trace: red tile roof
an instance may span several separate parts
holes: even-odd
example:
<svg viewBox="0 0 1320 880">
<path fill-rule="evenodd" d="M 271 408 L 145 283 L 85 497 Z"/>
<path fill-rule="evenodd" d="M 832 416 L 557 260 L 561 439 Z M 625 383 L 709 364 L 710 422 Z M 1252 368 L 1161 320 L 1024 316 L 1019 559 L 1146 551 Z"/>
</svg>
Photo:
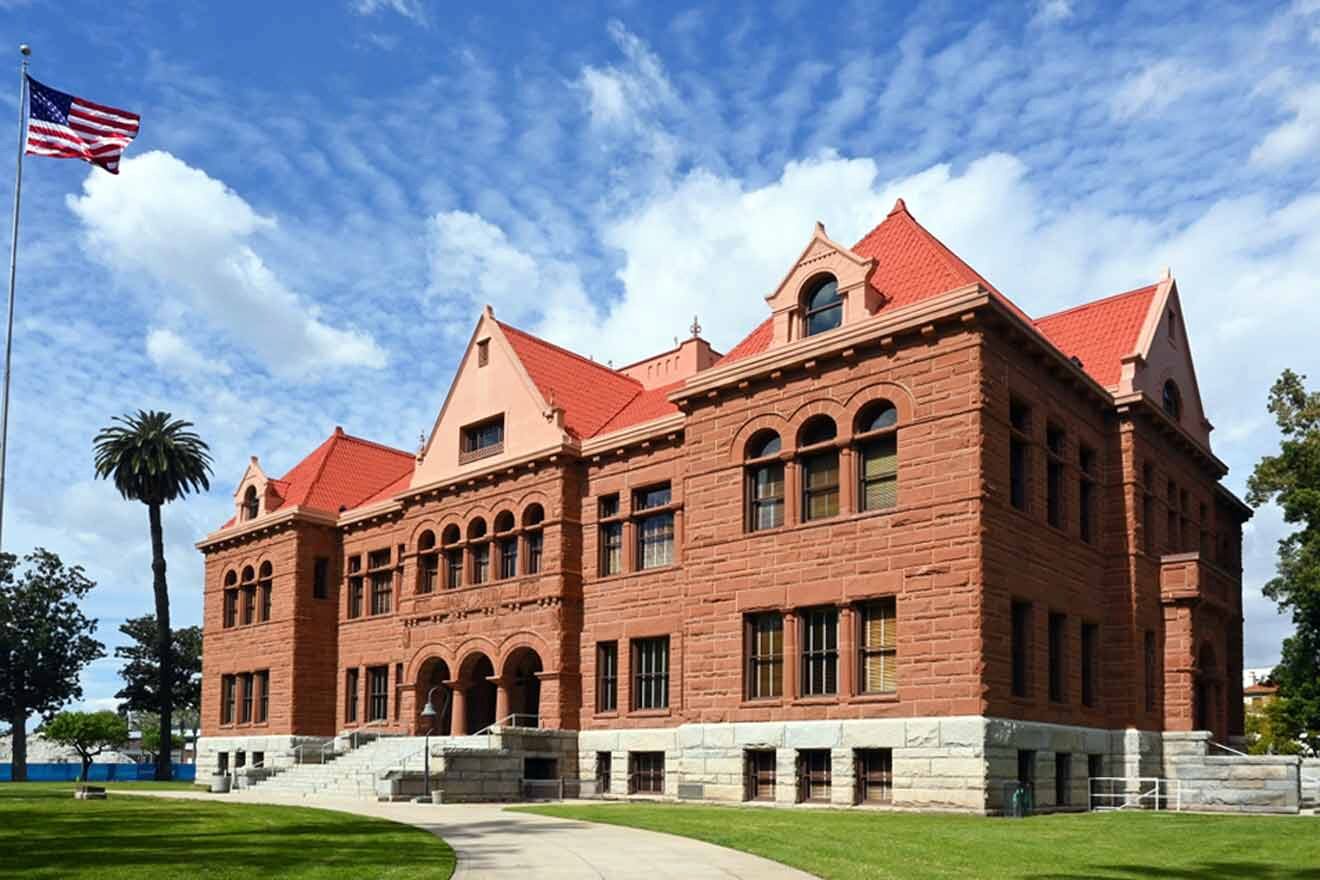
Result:
<svg viewBox="0 0 1320 880">
<path fill-rule="evenodd" d="M 1116 388 L 1121 378 L 1121 359 L 1135 351 L 1139 335 L 1158 286 L 1151 285 L 1074 307 L 1036 320 L 1035 327 L 1067 356 L 1080 358 L 1084 370 L 1102 386 Z"/>
<path fill-rule="evenodd" d="M 678 389 L 685 382 L 681 380 L 670 384 L 641 391 L 622 409 L 611 418 L 596 434 L 600 435 L 607 434 L 635 424 L 640 424 L 679 411 L 675 405 L 666 399 L 668 394 Z"/>
<path fill-rule="evenodd" d="M 330 437 L 286 474 L 281 481 L 286 484 L 281 507 L 296 506 L 336 513 L 342 508 L 352 508 L 375 495 L 379 490 L 406 475 L 410 477 L 416 460 L 412 454 L 346 434 L 338 426 Z"/>
<path fill-rule="evenodd" d="M 565 429 L 579 439 L 593 436 L 643 390 L 641 383 L 614 370 L 506 324 L 499 322 L 521 363 L 547 402 L 563 408 Z"/>
<path fill-rule="evenodd" d="M 768 318 L 760 324 L 746 337 L 731 349 L 717 364 L 721 365 L 731 363 L 746 357 L 766 351 L 770 346 L 773 339 L 773 318 Z"/>
</svg>

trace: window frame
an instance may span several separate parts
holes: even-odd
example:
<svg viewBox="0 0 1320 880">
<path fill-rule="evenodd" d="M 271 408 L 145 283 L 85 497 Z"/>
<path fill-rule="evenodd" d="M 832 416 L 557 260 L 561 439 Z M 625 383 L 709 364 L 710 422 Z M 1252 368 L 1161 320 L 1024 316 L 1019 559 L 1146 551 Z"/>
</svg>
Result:
<svg viewBox="0 0 1320 880">
<path fill-rule="evenodd" d="M 1062 530 L 1067 529 L 1065 480 L 1066 470 L 1065 460 L 1067 444 L 1067 435 L 1063 428 L 1052 422 L 1047 422 L 1045 454 L 1046 460 L 1046 522 L 1052 527 Z"/>
<path fill-rule="evenodd" d="M 504 413 L 500 413 L 460 427 L 459 461 L 460 465 L 500 454 L 504 448 L 506 437 L 506 425 Z"/>
<path fill-rule="evenodd" d="M 799 749 L 796 756 L 797 780 L 797 803 L 823 803 L 827 804 L 832 802 L 832 751 L 828 749 Z"/>
<path fill-rule="evenodd" d="M 391 614 L 393 607 L 394 568 L 392 562 L 390 549 L 387 547 L 368 552 L 367 561 L 367 578 L 370 582 L 369 603 L 368 610 L 371 617 Z"/>
<path fill-rule="evenodd" d="M 235 723 L 237 704 L 236 692 L 237 688 L 237 680 L 235 674 L 226 674 L 221 677 L 220 725 L 231 725 Z"/>
<path fill-rule="evenodd" d="M 1031 464 L 1033 409 L 1031 404 L 1016 396 L 1010 396 L 1009 421 L 1009 468 L 1009 501 L 1012 508 L 1028 514 L 1032 512 L 1032 498 Z"/>
<path fill-rule="evenodd" d="M 858 660 L 856 691 L 861 695 L 873 695 L 896 694 L 898 690 L 897 645 L 897 597 L 892 596 L 877 598 L 858 603 L 855 607 L 855 616 L 857 628 L 856 641 Z M 893 688 L 883 688 L 884 672 L 881 673 L 882 686 L 878 689 L 869 687 L 869 678 L 867 674 L 868 660 L 872 657 L 880 657 L 882 668 L 890 670 L 893 683 Z M 868 624 L 872 614 L 879 612 L 883 630 L 890 635 L 890 644 L 872 645 L 868 643 Z M 890 621 L 886 627 L 882 622 L 886 620 Z"/>
<path fill-rule="evenodd" d="M 1100 652 L 1100 624 L 1093 622 L 1083 621 L 1081 628 L 1081 704 L 1088 708 L 1095 708 L 1099 702 L 1100 682 L 1099 678 Z"/>
<path fill-rule="evenodd" d="M 744 802 L 775 802 L 777 755 L 775 749 L 744 749 Z"/>
<path fill-rule="evenodd" d="M 807 338 L 836 330 L 842 326 L 844 314 L 844 296 L 839 290 L 839 283 L 837 278 L 830 274 L 825 274 L 815 278 L 805 287 L 802 299 L 802 337 Z M 813 306 L 812 302 L 819 293 L 832 284 L 834 288 L 834 298 L 826 304 Z M 833 312 L 836 316 L 829 325 L 813 329 L 813 318 Z"/>
<path fill-rule="evenodd" d="M 367 723 L 385 722 L 389 720 L 389 665 L 367 667 Z"/>
<path fill-rule="evenodd" d="M 596 659 L 597 663 L 596 674 L 596 712 L 601 713 L 613 713 L 618 711 L 618 640 L 610 640 L 597 643 Z"/>
<path fill-rule="evenodd" d="M 840 690 L 839 661 L 839 609 L 834 606 L 817 606 L 799 611 L 799 644 L 800 666 L 799 689 L 800 696 L 805 698 L 824 697 L 838 697 Z"/>
<path fill-rule="evenodd" d="M 658 711 L 667 711 L 670 707 L 670 635 L 630 639 L 631 679 L 632 685 L 630 699 L 631 710 L 635 712 Z"/>
<path fill-rule="evenodd" d="M 359 667 L 352 667 L 345 670 L 345 723 L 357 723 L 358 718 L 361 682 Z"/>
<path fill-rule="evenodd" d="M 857 789 L 855 799 L 857 804 L 892 804 L 893 794 L 893 748 L 864 748 L 854 750 L 855 783 Z"/>
<path fill-rule="evenodd" d="M 784 695 L 785 659 L 784 619 L 782 613 L 775 611 L 761 611 L 744 615 L 744 699 L 749 701 L 781 699 Z M 767 673 L 763 680 L 762 671 Z"/>
<path fill-rule="evenodd" d="M 634 567 L 638 572 L 668 567 L 676 564 L 676 521 L 671 482 L 665 481 L 638 489 L 633 492 L 631 517 L 635 534 L 635 549 Z M 646 496 L 662 492 L 664 500 L 658 503 Z"/>
</svg>

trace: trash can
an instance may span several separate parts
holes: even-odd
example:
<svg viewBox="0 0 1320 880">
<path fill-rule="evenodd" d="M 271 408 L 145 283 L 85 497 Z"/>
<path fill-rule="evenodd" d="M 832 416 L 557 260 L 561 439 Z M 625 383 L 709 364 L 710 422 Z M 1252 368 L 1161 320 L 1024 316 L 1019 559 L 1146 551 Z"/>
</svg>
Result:
<svg viewBox="0 0 1320 880">
<path fill-rule="evenodd" d="M 231 785 L 231 777 L 227 774 L 216 773 L 210 777 L 210 793 L 229 793 Z"/>
</svg>

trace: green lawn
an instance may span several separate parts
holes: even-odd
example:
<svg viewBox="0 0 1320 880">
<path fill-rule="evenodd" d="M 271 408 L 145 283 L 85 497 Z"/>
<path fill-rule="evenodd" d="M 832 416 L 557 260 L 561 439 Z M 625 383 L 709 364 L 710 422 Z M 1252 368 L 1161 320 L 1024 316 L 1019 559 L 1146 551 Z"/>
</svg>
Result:
<svg viewBox="0 0 1320 880">
<path fill-rule="evenodd" d="M 678 834 L 761 855 L 830 879 L 1025 878 L 1134 880 L 1138 878 L 1167 877 L 1191 880 L 1250 878 L 1257 880 L 1320 880 L 1320 817 L 1264 817 L 1137 813 L 1097 813 L 1039 816 L 1023 820 L 947 814 L 754 808 L 663 804 L 603 804 L 518 808 L 544 815 L 623 825 Z"/>
<path fill-rule="evenodd" d="M 116 880 L 295 878 L 302 880 L 449 879 L 455 866 L 454 852 L 442 840 L 423 830 L 391 822 L 314 809 L 228 804 L 218 797 L 215 802 L 148 798 L 114 793 L 127 788 L 191 787 L 185 783 L 122 783 L 109 785 L 110 797 L 104 801 L 75 801 L 72 783 L 0 783 L 0 878 Z"/>
</svg>

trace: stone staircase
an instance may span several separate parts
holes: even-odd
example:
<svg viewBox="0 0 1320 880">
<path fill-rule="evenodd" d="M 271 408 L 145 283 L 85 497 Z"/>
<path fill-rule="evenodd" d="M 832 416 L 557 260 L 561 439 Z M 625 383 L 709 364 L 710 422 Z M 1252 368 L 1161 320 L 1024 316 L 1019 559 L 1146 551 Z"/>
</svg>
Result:
<svg viewBox="0 0 1320 880">
<path fill-rule="evenodd" d="M 254 790 L 266 794 L 296 797 L 342 797 L 375 799 L 377 779 L 386 771 L 401 769 L 418 772 L 423 771 L 425 739 L 421 737 L 381 737 L 367 742 L 324 763 L 298 764 L 252 786 Z M 433 756 L 438 746 L 487 747 L 488 739 L 484 736 L 458 736 L 454 737 L 430 737 Z"/>
</svg>

